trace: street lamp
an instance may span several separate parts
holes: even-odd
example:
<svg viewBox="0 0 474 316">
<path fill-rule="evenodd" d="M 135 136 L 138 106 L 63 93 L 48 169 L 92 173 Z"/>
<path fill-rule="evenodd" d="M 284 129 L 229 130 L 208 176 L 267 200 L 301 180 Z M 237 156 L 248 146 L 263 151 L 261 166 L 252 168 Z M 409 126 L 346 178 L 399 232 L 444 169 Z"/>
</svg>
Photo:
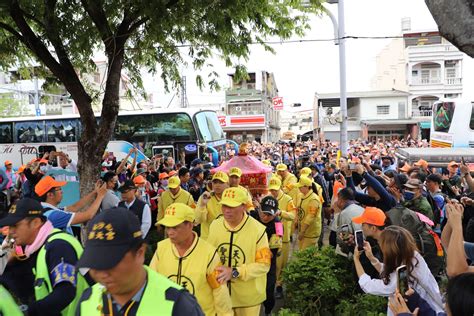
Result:
<svg viewBox="0 0 474 316">
<path fill-rule="evenodd" d="M 335 44 L 339 46 L 339 61 L 340 83 L 340 110 L 341 114 L 340 133 L 340 148 L 342 156 L 346 156 L 348 147 L 347 113 L 347 99 L 346 76 L 346 69 L 345 46 L 344 0 L 327 0 L 326 2 L 330 4 L 338 3 L 338 17 L 337 21 L 330 11 L 324 7 L 324 12 L 329 16 L 333 24 L 336 41 Z M 304 6 L 309 6 L 310 4 L 308 0 L 302 2 Z"/>
</svg>

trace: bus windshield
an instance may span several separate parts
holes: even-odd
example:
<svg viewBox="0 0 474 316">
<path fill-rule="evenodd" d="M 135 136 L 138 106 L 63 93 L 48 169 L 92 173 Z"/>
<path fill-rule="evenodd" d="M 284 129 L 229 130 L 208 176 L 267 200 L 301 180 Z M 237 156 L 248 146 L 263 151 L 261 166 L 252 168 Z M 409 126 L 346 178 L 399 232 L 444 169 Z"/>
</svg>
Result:
<svg viewBox="0 0 474 316">
<path fill-rule="evenodd" d="M 455 109 L 455 102 L 441 102 L 439 103 L 435 103 L 433 111 L 433 124 L 435 132 L 445 132 L 445 133 L 449 132 Z"/>
<path fill-rule="evenodd" d="M 215 112 L 207 111 L 196 113 L 195 118 L 197 124 L 199 132 L 204 141 L 209 142 L 215 141 L 224 139 L 224 134 Z"/>
</svg>

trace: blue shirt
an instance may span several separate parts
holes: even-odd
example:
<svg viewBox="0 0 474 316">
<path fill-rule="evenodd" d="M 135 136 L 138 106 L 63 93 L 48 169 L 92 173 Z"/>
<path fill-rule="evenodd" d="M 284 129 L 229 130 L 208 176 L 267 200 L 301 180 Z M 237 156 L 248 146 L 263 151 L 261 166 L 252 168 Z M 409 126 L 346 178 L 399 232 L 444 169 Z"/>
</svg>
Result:
<svg viewBox="0 0 474 316">
<path fill-rule="evenodd" d="M 53 225 L 54 228 L 60 229 L 72 235 L 74 234 L 71 227 L 71 223 L 75 213 L 68 212 L 62 208 L 58 208 L 50 204 L 45 202 L 41 202 L 42 205 L 45 212 L 44 214 L 47 218 Z"/>
</svg>

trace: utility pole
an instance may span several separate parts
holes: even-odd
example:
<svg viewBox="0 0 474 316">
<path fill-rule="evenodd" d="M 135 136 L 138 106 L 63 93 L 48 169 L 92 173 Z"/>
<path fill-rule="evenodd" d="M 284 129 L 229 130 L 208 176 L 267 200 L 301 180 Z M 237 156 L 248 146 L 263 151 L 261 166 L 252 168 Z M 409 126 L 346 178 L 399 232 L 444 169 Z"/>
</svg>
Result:
<svg viewBox="0 0 474 316">
<path fill-rule="evenodd" d="M 181 94 L 180 107 L 182 108 L 186 108 L 187 106 L 187 102 L 186 102 L 187 97 L 186 86 L 186 76 L 182 76 L 181 81 Z"/>
<path fill-rule="evenodd" d="M 33 78 L 34 82 L 34 98 L 35 110 L 36 116 L 41 116 L 41 112 L 39 104 L 39 88 L 38 79 L 36 76 Z"/>
<path fill-rule="evenodd" d="M 345 158 L 347 154 L 348 144 L 347 115 L 347 99 L 346 76 L 346 69 L 345 46 L 345 31 L 344 8 L 344 0 L 338 0 L 338 21 L 339 55 L 340 84 L 340 109 L 342 120 L 340 126 L 340 145 L 341 155 Z"/>
</svg>

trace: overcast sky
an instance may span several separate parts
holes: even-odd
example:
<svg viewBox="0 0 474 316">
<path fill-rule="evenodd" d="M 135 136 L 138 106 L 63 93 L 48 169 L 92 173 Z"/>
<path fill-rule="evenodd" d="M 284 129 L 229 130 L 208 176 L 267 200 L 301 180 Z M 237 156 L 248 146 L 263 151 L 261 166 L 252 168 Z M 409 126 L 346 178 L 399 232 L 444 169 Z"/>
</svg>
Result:
<svg viewBox="0 0 474 316">
<path fill-rule="evenodd" d="M 338 47 L 332 42 L 307 42 L 273 45 L 276 55 L 266 52 L 258 46 L 252 46 L 251 55 L 247 64 L 249 71 L 265 70 L 274 73 L 279 93 L 284 99 L 284 104 L 300 103 L 305 107 L 311 107 L 313 103 L 314 93 L 339 92 L 339 70 Z M 396 36 L 401 34 L 401 18 L 411 17 L 411 30 L 437 30 L 437 27 L 423 0 L 345 0 L 345 14 L 346 36 Z M 391 41 L 386 39 L 348 39 L 346 45 L 347 91 L 371 90 L 371 80 L 375 73 L 375 57 Z M 225 103 L 224 90 L 213 94 L 206 90 L 200 91 L 195 84 L 195 71 L 183 68 L 182 72 L 187 78 L 187 89 L 189 104 Z M 312 28 L 303 39 L 322 39 L 333 38 L 333 29 L 331 21 L 327 16 L 319 18 L 315 16 L 311 20 Z M 165 107 L 170 103 L 173 95 L 164 93 L 163 86 L 159 78 L 149 78 L 146 85 L 149 93 L 154 93 L 154 105 Z M 474 91 L 467 89 L 474 86 L 474 60 L 465 54 L 463 69 L 464 96 L 474 100 Z M 233 72 L 217 59 L 212 61 L 214 68 L 219 74 L 222 87 L 228 87 L 227 74 Z M 337 18 L 337 4 L 327 5 Z M 179 97 L 175 97 L 170 107 L 177 106 Z"/>
</svg>

